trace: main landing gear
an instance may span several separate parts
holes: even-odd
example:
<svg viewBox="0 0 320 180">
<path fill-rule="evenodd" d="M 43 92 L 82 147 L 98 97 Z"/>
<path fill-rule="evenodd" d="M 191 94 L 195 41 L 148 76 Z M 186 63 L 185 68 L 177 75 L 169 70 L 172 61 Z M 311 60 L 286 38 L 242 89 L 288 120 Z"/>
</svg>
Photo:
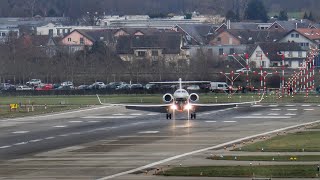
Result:
<svg viewBox="0 0 320 180">
<path fill-rule="evenodd" d="M 196 113 L 191 113 L 190 115 L 190 119 L 196 119 Z"/>
<path fill-rule="evenodd" d="M 172 119 L 172 114 L 168 113 L 166 115 L 166 119 Z"/>
</svg>

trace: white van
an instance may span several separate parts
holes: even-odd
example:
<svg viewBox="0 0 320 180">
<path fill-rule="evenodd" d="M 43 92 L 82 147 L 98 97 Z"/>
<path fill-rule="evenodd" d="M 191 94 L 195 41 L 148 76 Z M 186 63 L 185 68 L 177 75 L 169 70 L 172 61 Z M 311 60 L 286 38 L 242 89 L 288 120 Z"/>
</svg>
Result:
<svg viewBox="0 0 320 180">
<path fill-rule="evenodd" d="M 210 82 L 210 90 L 213 92 L 220 92 L 227 91 L 229 87 L 227 83 L 223 82 Z"/>
</svg>

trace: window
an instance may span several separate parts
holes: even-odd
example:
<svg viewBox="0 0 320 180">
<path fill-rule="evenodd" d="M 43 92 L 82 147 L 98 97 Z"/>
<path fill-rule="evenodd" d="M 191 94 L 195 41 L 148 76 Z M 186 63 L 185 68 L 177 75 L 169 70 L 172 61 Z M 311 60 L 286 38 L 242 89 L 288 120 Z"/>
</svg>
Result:
<svg viewBox="0 0 320 180">
<path fill-rule="evenodd" d="M 154 50 L 152 52 L 152 56 L 158 56 L 158 51 Z"/>
<path fill-rule="evenodd" d="M 53 36 L 53 29 L 49 29 L 49 36 Z"/>
<path fill-rule="evenodd" d="M 275 25 L 275 29 L 278 29 L 279 28 L 278 25 Z"/>
<path fill-rule="evenodd" d="M 302 55 L 302 51 L 299 51 L 298 53 L 298 57 L 300 57 L 301 59 Z"/>
<path fill-rule="evenodd" d="M 291 50 L 288 55 L 288 57 L 293 57 L 293 52 Z"/>
<path fill-rule="evenodd" d="M 293 34 L 291 34 L 291 37 L 294 38 L 296 36 Z"/>
<path fill-rule="evenodd" d="M 302 48 L 304 45 L 304 43 L 299 43 Z"/>
<path fill-rule="evenodd" d="M 309 47 L 309 43 L 306 43 L 305 46 Z"/>
<path fill-rule="evenodd" d="M 223 53 L 223 48 L 219 48 L 219 55 L 223 55 L 224 51 Z"/>
<path fill-rule="evenodd" d="M 265 61 L 261 61 L 261 65 L 262 67 L 266 67 L 266 62 Z"/>
<path fill-rule="evenodd" d="M 60 35 L 60 29 L 57 29 L 57 35 Z"/>
<path fill-rule="evenodd" d="M 221 42 L 221 37 L 218 37 L 217 40 L 219 42 Z"/>
<path fill-rule="evenodd" d="M 145 57 L 146 56 L 146 52 L 144 51 L 138 51 L 137 54 L 137 56 L 141 57 Z"/>
<path fill-rule="evenodd" d="M 297 38 L 299 38 L 299 34 L 298 33 L 294 36 Z"/>
<path fill-rule="evenodd" d="M 84 38 L 82 36 L 80 39 L 80 44 L 84 44 Z"/>
<path fill-rule="evenodd" d="M 230 48 L 230 54 L 234 54 L 235 52 L 234 48 Z"/>
<path fill-rule="evenodd" d="M 6 34 L 4 32 L 0 34 L 2 34 L 2 36 L 6 36 Z"/>
<path fill-rule="evenodd" d="M 68 38 L 68 42 L 71 42 L 71 38 Z"/>
<path fill-rule="evenodd" d="M 262 57 L 262 51 L 256 51 L 256 57 Z"/>
<path fill-rule="evenodd" d="M 208 56 L 212 56 L 213 55 L 213 51 L 212 48 L 208 48 L 210 49 L 207 49 L 207 54 Z"/>
</svg>

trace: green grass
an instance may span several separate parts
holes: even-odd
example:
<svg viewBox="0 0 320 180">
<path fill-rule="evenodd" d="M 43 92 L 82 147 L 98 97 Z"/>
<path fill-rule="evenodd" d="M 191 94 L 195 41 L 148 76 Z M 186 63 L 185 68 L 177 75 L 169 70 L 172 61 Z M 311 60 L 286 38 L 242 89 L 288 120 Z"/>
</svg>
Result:
<svg viewBox="0 0 320 180">
<path fill-rule="evenodd" d="M 7 108 L 1 107 L 0 110 L 0 118 L 12 118 L 30 116 L 35 115 L 39 115 L 49 113 L 59 112 L 68 110 L 77 109 L 78 109 L 85 106 L 79 106 L 71 105 L 65 106 L 67 105 L 61 105 L 57 106 L 47 106 L 46 110 L 44 106 L 35 106 L 33 112 L 31 106 L 27 106 L 29 107 L 29 113 L 27 107 L 18 108 L 18 109 L 14 111 L 15 110 L 10 111 L 8 106 Z"/>
<path fill-rule="evenodd" d="M 271 156 L 270 155 L 266 156 L 260 155 L 262 156 L 227 156 L 219 157 L 221 156 L 208 157 L 208 159 L 217 160 L 225 160 L 244 161 L 320 161 L 320 155 L 315 155 L 289 156 L 277 156 L 279 155 Z"/>
<path fill-rule="evenodd" d="M 253 175 L 256 177 L 272 177 L 277 178 L 275 177 L 282 178 L 309 178 L 316 177 L 317 169 L 317 165 L 296 165 L 292 166 L 286 165 L 277 165 L 271 166 L 214 166 L 192 167 L 176 167 L 168 170 L 162 173 L 159 173 L 159 175 L 170 176 L 196 176 L 219 177 L 253 177 Z"/>
<path fill-rule="evenodd" d="M 258 152 L 257 151 L 261 152 L 263 147 L 263 151 L 268 152 L 300 152 L 304 150 L 304 151 L 311 152 L 320 152 L 320 131 L 307 131 L 303 132 L 299 132 L 292 134 L 277 136 L 268 140 L 258 142 L 242 147 L 241 148 L 241 152 L 242 151 Z M 236 150 L 240 150 L 240 149 L 236 149 Z"/>
</svg>

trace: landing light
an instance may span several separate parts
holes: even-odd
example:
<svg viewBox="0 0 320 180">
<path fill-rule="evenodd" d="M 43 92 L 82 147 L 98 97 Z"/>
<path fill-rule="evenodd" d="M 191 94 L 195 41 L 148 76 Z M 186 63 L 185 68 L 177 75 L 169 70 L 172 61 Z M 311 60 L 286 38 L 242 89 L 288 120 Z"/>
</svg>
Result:
<svg viewBox="0 0 320 180">
<path fill-rule="evenodd" d="M 174 110 L 178 109 L 177 108 L 177 106 L 175 105 L 171 105 L 171 109 Z"/>
<path fill-rule="evenodd" d="M 190 104 L 186 104 L 185 109 L 187 110 L 191 110 L 192 109 L 192 105 Z"/>
</svg>

